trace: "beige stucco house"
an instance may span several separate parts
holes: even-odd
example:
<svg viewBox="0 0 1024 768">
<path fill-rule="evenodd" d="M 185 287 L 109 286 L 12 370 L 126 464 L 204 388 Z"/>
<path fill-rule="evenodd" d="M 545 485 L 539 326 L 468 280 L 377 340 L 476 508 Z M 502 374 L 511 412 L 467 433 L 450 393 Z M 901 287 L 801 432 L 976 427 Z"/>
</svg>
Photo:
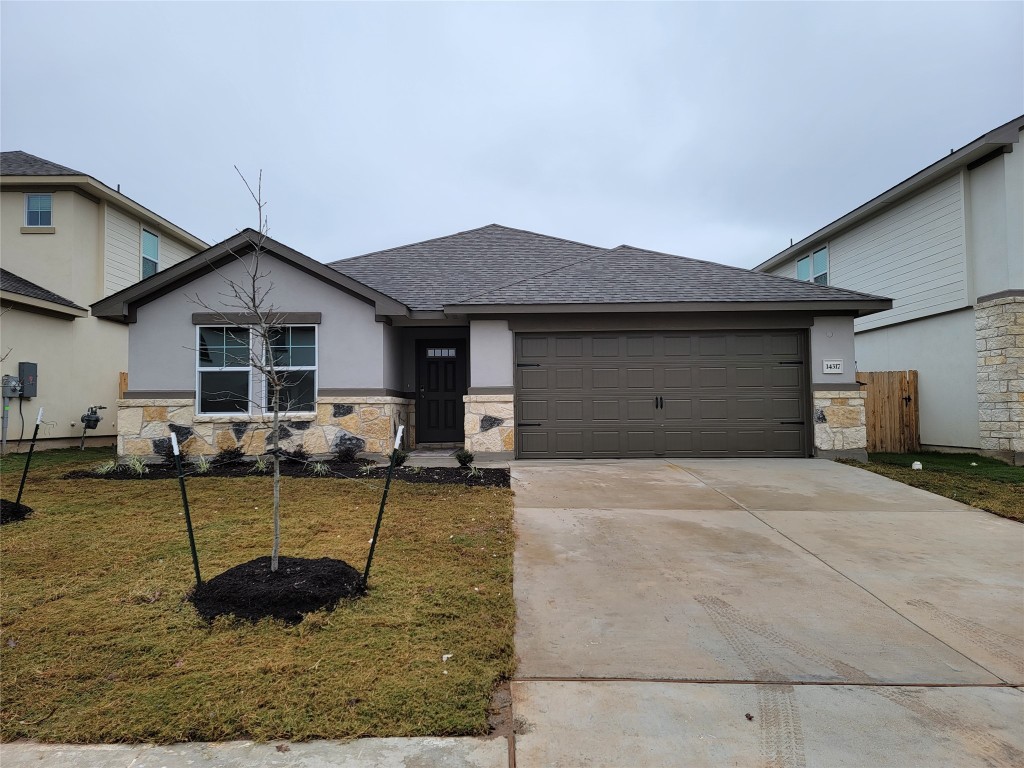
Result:
<svg viewBox="0 0 1024 768">
<path fill-rule="evenodd" d="M 918 370 L 920 439 L 925 449 L 985 451 L 1024 465 L 1024 145 L 1024 115 L 990 131 L 756 267 L 766 273 L 892 297 L 892 309 L 854 320 L 856 361 L 860 371 Z"/>
<path fill-rule="evenodd" d="M 38 407 L 46 409 L 40 436 L 46 448 L 77 443 L 83 432 L 80 417 L 89 405 L 107 406 L 98 429 L 89 432 L 89 441 L 111 443 L 116 435 L 120 372 L 128 370 L 128 329 L 91 316 L 88 305 L 186 259 L 206 248 L 206 243 L 92 176 L 19 151 L 0 154 L 0 307 L 0 346 L 4 355 L 2 374 L 18 377 L 20 361 L 37 363 L 37 396 L 12 402 L 8 438 L 16 441 L 22 430 L 21 414 L 27 423 L 25 431 L 30 436 Z"/>
</svg>

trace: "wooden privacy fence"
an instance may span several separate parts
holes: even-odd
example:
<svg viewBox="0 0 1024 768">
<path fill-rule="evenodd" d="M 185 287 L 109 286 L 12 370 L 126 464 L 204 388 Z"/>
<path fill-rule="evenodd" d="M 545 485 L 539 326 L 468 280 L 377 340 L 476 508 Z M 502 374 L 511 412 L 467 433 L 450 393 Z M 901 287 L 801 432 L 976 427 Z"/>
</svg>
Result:
<svg viewBox="0 0 1024 768">
<path fill-rule="evenodd" d="M 872 452 L 906 453 L 920 451 L 918 396 L 918 371 L 904 371 L 856 372 L 857 382 L 866 386 L 866 403 L 867 451 Z"/>
</svg>

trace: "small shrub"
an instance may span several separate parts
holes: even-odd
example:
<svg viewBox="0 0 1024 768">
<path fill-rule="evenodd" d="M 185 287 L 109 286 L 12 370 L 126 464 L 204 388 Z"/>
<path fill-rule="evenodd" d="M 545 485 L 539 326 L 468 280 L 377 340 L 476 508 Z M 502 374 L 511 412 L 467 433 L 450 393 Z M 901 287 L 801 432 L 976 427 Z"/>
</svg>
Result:
<svg viewBox="0 0 1024 768">
<path fill-rule="evenodd" d="M 475 459 L 475 457 L 473 453 L 464 448 L 462 448 L 453 453 L 454 457 L 458 462 L 461 467 L 470 467 Z"/>
<path fill-rule="evenodd" d="M 149 468 L 142 459 L 136 456 L 131 456 L 126 459 L 125 464 L 132 473 L 139 477 L 141 477 L 149 472 Z"/>
<path fill-rule="evenodd" d="M 251 473 L 266 474 L 269 469 L 269 461 L 265 455 L 260 455 L 254 460 L 253 465 L 248 472 Z"/>
<path fill-rule="evenodd" d="M 235 463 L 244 459 L 245 454 L 243 449 L 238 447 L 221 450 L 214 458 L 212 463 L 219 465 L 225 465 Z"/>
<path fill-rule="evenodd" d="M 410 466 L 405 468 L 406 472 L 409 474 L 417 475 L 421 473 L 423 468 L 420 466 Z"/>
<path fill-rule="evenodd" d="M 338 462 L 345 463 L 355 463 L 357 456 L 357 450 L 351 446 L 340 446 L 335 453 L 335 457 Z"/>
<path fill-rule="evenodd" d="M 403 466 L 406 461 L 408 457 L 408 453 L 400 449 L 395 449 L 393 456 L 394 460 L 394 464 L 397 468 Z"/>
<path fill-rule="evenodd" d="M 97 475 L 103 476 L 111 474 L 116 471 L 118 464 L 116 460 L 109 460 L 98 465 L 93 469 L 93 473 Z"/>
<path fill-rule="evenodd" d="M 300 446 L 290 451 L 282 451 L 282 456 L 292 460 L 304 463 L 310 461 L 310 454 L 302 447 Z"/>
<path fill-rule="evenodd" d="M 467 478 L 479 478 L 483 476 L 483 472 L 481 469 L 474 467 L 470 466 L 466 468 L 466 473 Z"/>
<path fill-rule="evenodd" d="M 312 475 L 319 477 L 323 477 L 327 476 L 331 473 L 330 469 L 326 463 L 321 461 L 319 461 L 310 463 L 308 467 Z"/>
<path fill-rule="evenodd" d="M 360 475 L 367 476 L 373 472 L 375 468 L 375 464 L 371 462 L 362 464 L 358 471 Z"/>
<path fill-rule="evenodd" d="M 194 458 L 191 463 L 196 474 L 208 474 L 213 466 L 213 462 L 205 456 L 199 455 Z"/>
</svg>

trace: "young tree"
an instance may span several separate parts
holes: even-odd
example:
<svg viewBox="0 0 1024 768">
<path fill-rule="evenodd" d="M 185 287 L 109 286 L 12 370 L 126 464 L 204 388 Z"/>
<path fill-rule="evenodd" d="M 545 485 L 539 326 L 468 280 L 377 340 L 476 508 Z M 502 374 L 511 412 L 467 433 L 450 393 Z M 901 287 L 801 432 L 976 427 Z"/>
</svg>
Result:
<svg viewBox="0 0 1024 768">
<path fill-rule="evenodd" d="M 270 410 L 272 414 L 270 433 L 273 468 L 273 543 L 271 559 L 271 571 L 277 572 L 280 546 L 280 442 L 281 412 L 287 412 L 290 401 L 287 393 L 294 382 L 288 370 L 282 370 L 276 351 L 287 333 L 282 314 L 273 304 L 270 297 L 273 287 L 270 268 L 265 257 L 265 245 L 268 235 L 268 221 L 265 211 L 266 203 L 262 195 L 262 171 L 260 171 L 255 190 L 236 165 L 236 170 L 256 205 L 259 225 L 254 236 L 248 240 L 253 249 L 230 251 L 244 274 L 237 280 L 218 268 L 213 269 L 224 280 L 225 290 L 218 293 L 219 302 L 211 305 L 196 294 L 186 298 L 207 310 L 226 326 L 238 324 L 234 316 L 240 314 L 249 333 L 248 365 L 265 384 L 267 400 L 254 399 L 248 402 L 250 409 L 254 407 L 261 413 Z"/>
</svg>

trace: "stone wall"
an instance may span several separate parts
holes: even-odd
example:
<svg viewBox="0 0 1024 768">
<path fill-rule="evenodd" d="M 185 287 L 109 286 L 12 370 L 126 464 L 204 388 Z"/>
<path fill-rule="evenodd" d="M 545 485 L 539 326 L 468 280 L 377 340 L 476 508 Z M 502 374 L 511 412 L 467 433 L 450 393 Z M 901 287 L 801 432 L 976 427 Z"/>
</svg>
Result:
<svg viewBox="0 0 1024 768">
<path fill-rule="evenodd" d="M 826 457 L 833 456 L 841 456 L 866 460 L 867 437 L 865 404 L 866 392 L 862 391 L 823 390 L 813 392 L 814 402 L 814 432 L 815 454 Z"/>
<path fill-rule="evenodd" d="M 510 393 L 487 395 L 464 395 L 465 411 L 464 425 L 465 431 L 465 448 L 475 454 L 500 453 L 512 453 L 514 449 L 514 396 Z"/>
<path fill-rule="evenodd" d="M 980 441 L 981 449 L 1020 465 L 1024 465 L 1024 296 L 1010 296 L 977 304 L 975 311 L 975 324 L 978 360 L 977 365 Z"/>
<path fill-rule="evenodd" d="M 118 400 L 118 455 L 152 459 L 161 454 L 169 443 L 171 431 L 176 433 L 180 444 L 189 455 L 211 456 L 223 450 L 241 448 L 246 454 L 254 456 L 264 453 L 271 442 L 273 415 L 195 415 L 193 399 L 162 399 L 142 400 Z M 318 400 L 316 414 L 282 416 L 279 435 L 281 447 L 286 450 L 302 448 L 315 457 L 331 454 L 343 447 L 353 447 L 358 453 L 386 455 L 390 453 L 397 427 L 405 424 L 407 428 L 406 445 L 414 444 L 414 434 L 409 434 L 414 401 L 395 397 L 323 397 Z"/>
</svg>

